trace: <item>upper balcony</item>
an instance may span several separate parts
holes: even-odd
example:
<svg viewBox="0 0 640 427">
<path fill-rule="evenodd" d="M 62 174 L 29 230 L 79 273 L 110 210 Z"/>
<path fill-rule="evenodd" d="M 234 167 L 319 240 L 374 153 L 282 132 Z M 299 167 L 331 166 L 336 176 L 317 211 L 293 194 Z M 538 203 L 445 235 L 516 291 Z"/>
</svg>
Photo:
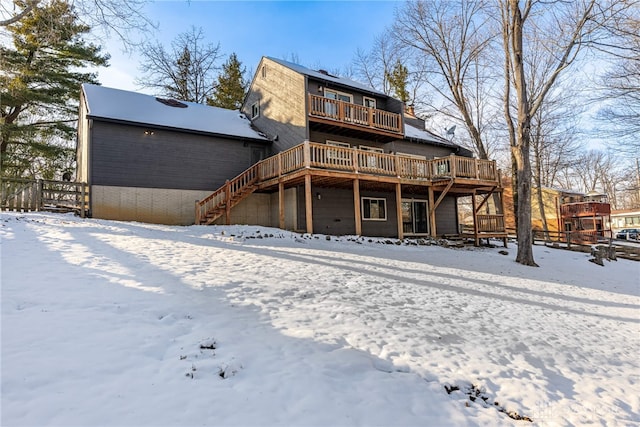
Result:
<svg viewBox="0 0 640 427">
<path fill-rule="evenodd" d="M 594 202 L 576 202 L 572 203 L 564 204 L 560 206 L 561 214 L 562 218 L 605 216 L 610 214 L 610 203 Z"/>
<path fill-rule="evenodd" d="M 340 100 L 328 98 L 309 93 L 309 119 L 313 122 L 342 127 L 357 131 L 363 131 L 389 137 L 392 139 L 402 138 L 404 134 L 402 118 L 401 114 L 385 111 L 380 109 L 372 108 Z"/>
</svg>

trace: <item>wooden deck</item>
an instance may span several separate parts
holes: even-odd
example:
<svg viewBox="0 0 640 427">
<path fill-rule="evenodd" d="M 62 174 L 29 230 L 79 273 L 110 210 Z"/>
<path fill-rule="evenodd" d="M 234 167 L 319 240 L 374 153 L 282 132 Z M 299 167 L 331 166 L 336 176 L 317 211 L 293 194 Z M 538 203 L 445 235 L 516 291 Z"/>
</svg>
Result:
<svg viewBox="0 0 640 427">
<path fill-rule="evenodd" d="M 309 112 L 309 120 L 330 125 L 337 125 L 348 128 L 357 129 L 367 129 L 376 133 L 385 134 L 389 135 L 394 138 L 398 138 L 398 136 L 403 136 L 403 123 L 401 114 L 391 112 L 338 100 L 331 99 L 313 94 L 308 94 Z"/>
<path fill-rule="evenodd" d="M 484 199 L 476 208 L 477 214 L 492 193 L 501 191 L 501 178 L 495 162 L 452 155 L 435 159 L 420 159 L 401 155 L 371 152 L 350 148 L 338 147 L 307 141 L 299 145 L 259 162 L 206 198 L 196 203 L 196 224 L 209 224 L 224 215 L 229 218 L 230 209 L 253 191 L 280 192 L 287 188 L 299 185 L 305 185 L 307 232 L 312 233 L 311 185 L 354 189 L 354 206 L 359 206 L 359 194 L 360 188 L 395 192 L 398 200 L 407 194 L 428 194 L 431 231 L 435 234 L 435 210 L 447 194 L 468 195 L 484 195 Z M 502 237 L 506 235 L 502 218 L 477 215 L 476 230 Z M 281 199 L 280 214 L 280 226 L 284 229 L 284 207 Z M 356 234 L 360 234 L 360 213 L 355 211 L 356 225 Z M 398 236 L 403 237 L 401 215 L 399 214 Z"/>
</svg>

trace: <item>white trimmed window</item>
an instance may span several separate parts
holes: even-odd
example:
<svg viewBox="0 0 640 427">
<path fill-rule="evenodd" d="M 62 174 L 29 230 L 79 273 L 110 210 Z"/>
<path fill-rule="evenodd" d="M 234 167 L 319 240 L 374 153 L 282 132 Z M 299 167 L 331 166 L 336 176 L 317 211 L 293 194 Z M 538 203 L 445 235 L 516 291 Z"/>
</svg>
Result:
<svg viewBox="0 0 640 427">
<path fill-rule="evenodd" d="M 259 102 L 255 102 L 255 103 L 251 105 L 251 120 L 260 116 L 260 106 Z"/>
<path fill-rule="evenodd" d="M 376 100 L 372 98 L 367 97 L 363 97 L 363 105 L 366 107 L 375 109 L 376 107 Z"/>
<path fill-rule="evenodd" d="M 359 147 L 360 150 L 365 151 L 379 153 L 384 153 L 384 149 L 378 147 L 374 147 L 361 145 Z"/>
<path fill-rule="evenodd" d="M 387 217 L 386 206 L 386 199 L 381 198 L 377 198 L 361 197 L 362 215 L 362 219 L 372 221 L 386 221 Z"/>
<path fill-rule="evenodd" d="M 350 161 L 351 157 L 349 153 L 342 150 L 338 150 L 328 149 L 327 152 L 327 160 L 336 161 Z M 337 141 L 327 140 L 326 145 L 343 148 L 350 148 L 350 144 L 348 143 Z"/>
</svg>

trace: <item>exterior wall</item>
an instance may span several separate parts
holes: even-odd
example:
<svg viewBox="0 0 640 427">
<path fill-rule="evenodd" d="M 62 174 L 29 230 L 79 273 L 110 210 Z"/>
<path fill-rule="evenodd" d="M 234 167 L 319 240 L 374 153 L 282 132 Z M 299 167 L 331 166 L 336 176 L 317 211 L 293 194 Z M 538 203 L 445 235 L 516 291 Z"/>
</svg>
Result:
<svg viewBox="0 0 640 427">
<path fill-rule="evenodd" d="M 385 153 L 399 153 L 419 155 L 431 159 L 431 158 L 447 156 L 455 152 L 455 148 L 451 147 L 446 147 L 424 144 L 414 143 L 406 141 L 394 141 L 390 143 L 382 143 L 363 139 L 340 136 L 324 132 L 310 131 L 310 135 L 309 140 L 313 142 L 324 143 L 328 140 L 343 142 L 348 143 L 353 147 L 357 147 L 361 145 L 380 148 L 384 149 Z"/>
<path fill-rule="evenodd" d="M 210 193 L 206 191 L 149 188 L 119 187 L 110 186 L 93 185 L 91 188 L 92 216 L 96 218 L 125 221 L 133 221 L 173 225 L 190 225 L 194 223 L 195 217 L 195 201 L 205 197 Z"/>
<path fill-rule="evenodd" d="M 314 131 L 310 131 L 310 135 L 309 140 L 313 142 L 322 143 L 326 143 L 327 140 L 349 143 L 353 147 L 357 147 L 360 145 L 365 145 L 365 146 L 381 148 L 388 152 L 387 148 L 389 144 L 381 143 L 364 139 L 347 137 L 323 132 Z"/>
<path fill-rule="evenodd" d="M 263 193 L 254 193 L 250 195 L 231 210 L 231 215 L 230 220 L 231 224 L 256 225 L 279 228 L 279 211 L 278 192 L 269 194 Z M 292 188 L 285 190 L 285 229 L 290 230 L 295 230 L 297 221 L 296 214 L 296 189 Z M 215 224 L 222 225 L 226 223 L 224 216 L 215 221 Z"/>
<path fill-rule="evenodd" d="M 285 190 L 285 229 L 290 230 L 298 230 L 297 209 L 297 188 L 290 188 Z M 277 228 L 280 226 L 279 221 L 279 197 L 277 192 L 271 194 L 271 226 Z"/>
<path fill-rule="evenodd" d="M 273 144 L 271 154 L 275 154 L 302 143 L 307 137 L 307 129 L 305 77 L 289 69 L 266 58 L 262 58 L 254 77 L 243 105 L 242 110 L 247 116 L 251 118 L 251 107 L 255 102 L 259 102 L 260 108 L 260 116 L 252 120 L 255 126 L 263 132 L 270 138 L 278 137 Z"/>
<path fill-rule="evenodd" d="M 231 224 L 253 225 L 257 225 L 269 227 L 272 226 L 272 198 L 270 194 L 259 193 L 255 193 L 250 195 L 231 210 L 230 221 Z M 227 222 L 224 216 L 215 221 L 215 224 L 222 225 Z"/>
<path fill-rule="evenodd" d="M 561 225 L 559 209 L 559 199 L 562 194 L 551 189 L 543 188 L 542 193 L 543 208 L 549 232 L 550 231 L 561 231 Z M 533 230 L 544 230 L 543 224 L 541 208 L 538 202 L 538 191 L 535 187 L 531 189 L 532 195 L 532 207 L 531 211 L 532 217 L 531 221 Z"/>
<path fill-rule="evenodd" d="M 437 157 L 443 157 L 455 153 L 456 149 L 453 147 L 446 147 L 433 145 L 414 143 L 406 141 L 401 141 L 399 140 L 386 144 L 385 151 L 396 153 L 404 153 L 424 156 L 429 159 Z"/>
<path fill-rule="evenodd" d="M 258 142 L 191 134 L 171 130 L 152 129 L 153 134 L 145 135 L 146 127 L 103 122 L 94 120 L 91 135 L 91 143 L 90 184 L 95 185 L 196 190 L 214 190 L 252 165 L 252 147 L 263 149 L 264 145 Z"/>
<path fill-rule="evenodd" d="M 610 216 L 611 220 L 611 229 L 617 232 L 622 229 L 629 228 L 640 228 L 640 209 L 628 209 L 626 210 L 620 210 L 612 211 Z"/>
<path fill-rule="evenodd" d="M 450 196 L 445 196 L 436 210 L 436 231 L 437 235 L 450 234 L 456 234 L 459 232 L 458 223 L 457 204 L 456 197 Z"/>
</svg>

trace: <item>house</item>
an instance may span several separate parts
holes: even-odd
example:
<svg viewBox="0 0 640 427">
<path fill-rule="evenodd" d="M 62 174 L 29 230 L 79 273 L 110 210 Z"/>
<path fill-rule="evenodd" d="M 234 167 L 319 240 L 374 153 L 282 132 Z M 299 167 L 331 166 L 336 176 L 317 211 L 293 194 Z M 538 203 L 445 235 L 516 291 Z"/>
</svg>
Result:
<svg viewBox="0 0 640 427">
<path fill-rule="evenodd" d="M 611 210 L 611 228 L 616 232 L 626 228 L 640 228 L 640 207 L 635 209 L 629 209 Z"/>
<path fill-rule="evenodd" d="M 233 177 L 265 157 L 269 150 L 270 140 L 252 128 L 249 120 L 237 112 L 193 103 L 164 99 L 137 93 L 88 84 L 84 84 L 81 91 L 77 148 L 77 180 L 90 185 L 90 214 L 98 218 L 170 224 L 194 224 L 194 202 L 205 197 Z"/>
<path fill-rule="evenodd" d="M 170 198 L 171 211 L 180 211 L 180 223 L 213 224 L 257 224 L 310 233 L 395 237 L 459 234 L 457 198 L 472 195 L 474 227 L 470 234 L 477 241 L 483 237 L 506 237 L 502 212 L 484 215 L 481 210 L 491 196 L 502 194 L 501 178 L 494 161 L 474 159 L 469 151 L 425 129 L 425 123 L 399 100 L 354 81 L 273 58 L 262 57 L 240 113 L 87 85 L 83 86 L 78 151 L 79 178 L 91 182 L 92 216 L 156 222 L 166 222 L 156 208 L 156 199 L 148 202 L 149 194 Z"/>
<path fill-rule="evenodd" d="M 500 176 L 494 161 L 473 159 L 470 152 L 426 130 L 424 121 L 405 109 L 401 101 L 354 81 L 270 57 L 263 57 L 252 80 L 242 110 L 272 141 L 270 157 L 256 165 L 228 185 L 200 202 L 196 223 L 237 223 L 234 208 L 258 194 L 278 194 L 277 207 L 272 206 L 272 224 L 278 227 L 313 233 L 395 237 L 458 234 L 457 197 L 476 195 L 474 237 L 506 237 L 501 214 L 483 215 L 478 213 L 492 193 L 501 194 Z"/>
<path fill-rule="evenodd" d="M 594 242 L 601 238 L 611 238 L 610 204 L 608 202 L 607 196 L 594 191 L 586 194 L 578 191 L 555 188 L 543 187 L 540 192 L 542 197 L 538 197 L 538 189 L 533 186 L 531 200 L 531 230 L 541 232 L 545 230 L 543 216 L 546 221 L 546 230 L 550 233 L 550 237 L 554 240 L 566 241 L 569 232 L 572 236 L 572 241 L 579 242 Z M 507 215 L 505 221 L 508 228 L 515 227 L 515 217 L 513 207 L 512 191 L 509 180 L 505 180 L 505 186 L 504 196 Z M 538 199 L 542 200 L 541 207 Z"/>
</svg>

